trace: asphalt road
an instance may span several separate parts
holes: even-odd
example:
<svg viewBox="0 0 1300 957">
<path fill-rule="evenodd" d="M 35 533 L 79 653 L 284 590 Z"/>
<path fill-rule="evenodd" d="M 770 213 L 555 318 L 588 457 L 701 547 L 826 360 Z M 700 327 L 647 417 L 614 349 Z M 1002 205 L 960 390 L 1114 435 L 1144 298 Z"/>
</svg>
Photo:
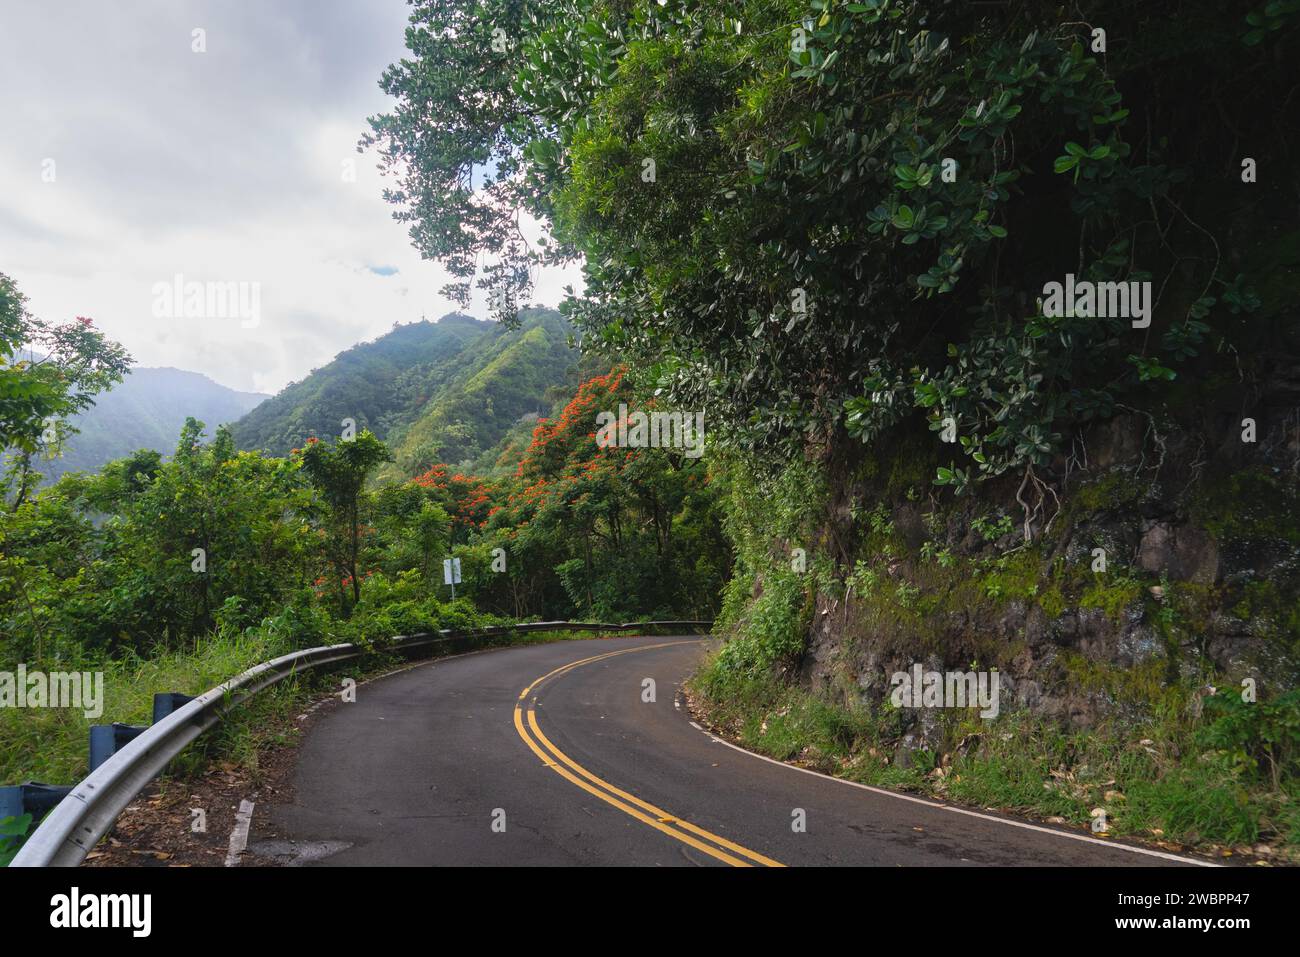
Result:
<svg viewBox="0 0 1300 957">
<path fill-rule="evenodd" d="M 699 640 L 659 637 L 572 641 L 497 650 L 430 662 L 358 687 L 357 702 L 342 705 L 316 723 L 303 742 L 295 775 L 296 803 L 265 810 L 282 844 L 259 843 L 256 817 L 250 851 L 318 865 L 630 865 L 634 866 L 991 865 L 1148 866 L 1193 863 L 1068 831 L 863 788 L 756 757 L 720 741 L 696 726 L 675 699 L 704 647 Z M 655 681 L 655 702 L 644 701 L 647 677 Z"/>
</svg>

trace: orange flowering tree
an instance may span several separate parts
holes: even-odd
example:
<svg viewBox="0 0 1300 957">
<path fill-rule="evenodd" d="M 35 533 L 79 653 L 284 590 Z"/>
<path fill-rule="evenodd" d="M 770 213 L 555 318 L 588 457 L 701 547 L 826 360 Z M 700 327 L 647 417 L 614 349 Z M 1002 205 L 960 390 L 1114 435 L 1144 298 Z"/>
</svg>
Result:
<svg viewBox="0 0 1300 957">
<path fill-rule="evenodd" d="M 437 464 L 413 480 L 413 484 L 433 493 L 434 500 L 446 510 L 452 521 L 452 541 L 467 542 L 471 533 L 485 529 L 493 504 L 494 489 L 489 482 L 459 473 L 448 474 L 450 467 L 444 464 Z"/>
<path fill-rule="evenodd" d="M 649 411 L 654 403 L 639 403 L 624 368 L 618 367 L 584 381 L 556 418 L 540 420 L 516 467 L 514 481 L 499 503 L 489 509 L 488 529 L 514 559 L 507 566 L 507 581 L 531 599 L 601 617 L 634 617 L 640 614 L 706 614 L 719 589 L 729 553 L 712 512 L 702 504 L 712 496 L 702 459 L 686 457 L 681 450 L 625 447 L 598 441 L 598 415 L 617 415 L 621 406 Z M 710 570 L 700 582 L 698 572 L 702 566 Z"/>
</svg>

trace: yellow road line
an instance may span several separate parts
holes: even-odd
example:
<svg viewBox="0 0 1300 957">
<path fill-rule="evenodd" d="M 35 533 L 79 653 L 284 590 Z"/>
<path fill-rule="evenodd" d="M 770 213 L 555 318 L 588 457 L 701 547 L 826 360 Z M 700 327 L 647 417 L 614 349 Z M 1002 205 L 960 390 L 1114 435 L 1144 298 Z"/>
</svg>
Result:
<svg viewBox="0 0 1300 957">
<path fill-rule="evenodd" d="M 533 706 L 528 706 L 528 724 L 541 745 L 531 737 L 524 724 L 521 706 L 517 703 L 514 712 L 514 721 L 517 732 L 544 764 L 577 786 L 635 818 L 674 838 L 733 866 L 752 866 L 751 861 L 765 866 L 782 867 L 780 863 L 699 827 L 608 783 L 574 761 L 551 742 L 539 727 Z M 561 666 L 535 680 L 520 693 L 520 702 L 534 688 L 546 680 L 587 663 L 622 654 L 664 647 L 681 642 L 670 642 L 597 655 Z M 725 848 L 750 860 L 742 860 L 719 848 Z M 697 840 L 692 834 L 718 845 L 714 847 Z M 582 778 L 578 777 L 553 759 L 557 759 Z"/>
<path fill-rule="evenodd" d="M 542 761 L 544 765 L 552 769 L 575 785 L 648 825 L 733 866 L 752 866 L 746 861 L 736 858 L 680 832 L 599 790 L 574 775 L 559 765 L 530 738 L 524 728 L 520 708 L 516 707 L 514 711 L 515 726 L 521 737 Z"/>
<path fill-rule="evenodd" d="M 579 666 L 585 664 L 606 658 L 635 652 L 660 648 L 683 643 L 694 639 L 688 639 L 657 644 L 603 653 L 563 665 L 536 679 L 521 692 L 519 696 L 520 700 L 524 699 L 529 692 L 548 679 L 561 673 L 566 672 Z"/>
<path fill-rule="evenodd" d="M 546 749 L 579 774 L 613 794 L 641 808 L 662 821 L 670 821 L 679 827 L 746 857 L 755 862 L 770 867 L 785 866 L 778 862 L 699 827 L 616 787 L 598 777 L 572 760 L 546 737 L 537 724 L 534 711 L 530 708 L 528 712 L 529 727 Z"/>
</svg>

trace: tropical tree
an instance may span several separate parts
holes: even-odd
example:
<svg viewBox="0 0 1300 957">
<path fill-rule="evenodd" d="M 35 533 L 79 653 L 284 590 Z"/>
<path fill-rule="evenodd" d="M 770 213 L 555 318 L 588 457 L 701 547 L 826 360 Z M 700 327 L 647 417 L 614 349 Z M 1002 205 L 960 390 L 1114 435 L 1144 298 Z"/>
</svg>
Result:
<svg viewBox="0 0 1300 957">
<path fill-rule="evenodd" d="M 379 534 L 376 551 L 376 560 L 382 563 L 385 571 L 392 575 L 416 568 L 425 582 L 434 583 L 441 565 L 440 561 L 450 542 L 451 519 L 434 491 L 413 482 L 384 485 L 374 495 L 374 510 L 376 527 Z"/>
<path fill-rule="evenodd" d="M 73 430 L 67 419 L 92 405 L 94 396 L 122 380 L 132 360 L 125 350 L 94 327 L 92 319 L 78 316 L 74 322 L 53 325 L 28 313 L 25 298 L 11 278 L 0 272 L 0 452 L 6 455 L 5 469 L 0 484 L 11 511 L 22 505 L 39 479 L 33 464 L 37 453 L 57 454 L 61 441 Z"/>
<path fill-rule="evenodd" d="M 346 601 L 343 589 L 350 585 L 353 605 L 361 600 L 361 586 L 358 562 L 361 551 L 363 491 L 368 479 L 381 464 L 392 459 L 387 447 L 367 429 L 353 437 L 330 444 L 311 437 L 303 449 L 295 450 L 295 457 L 304 474 L 322 497 L 327 507 L 327 538 L 330 555 L 339 579 L 341 607 L 346 611 Z"/>
</svg>

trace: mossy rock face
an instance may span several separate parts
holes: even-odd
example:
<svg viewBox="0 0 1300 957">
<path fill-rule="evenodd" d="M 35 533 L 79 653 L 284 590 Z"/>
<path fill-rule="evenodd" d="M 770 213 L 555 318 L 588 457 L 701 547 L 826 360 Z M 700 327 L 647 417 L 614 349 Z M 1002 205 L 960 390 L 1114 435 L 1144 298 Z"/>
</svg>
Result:
<svg viewBox="0 0 1300 957">
<path fill-rule="evenodd" d="M 1078 598 L 1075 603 L 1080 611 L 1099 610 L 1103 618 L 1108 622 L 1118 626 L 1126 622 L 1143 595 L 1143 585 L 1131 577 L 1097 575 Z"/>
<path fill-rule="evenodd" d="M 1116 468 L 1102 474 L 1097 478 L 1077 487 L 1071 495 L 1071 507 L 1075 514 L 1084 515 L 1121 510 L 1140 501 L 1151 492 L 1151 484 L 1140 477 L 1136 471 L 1123 468 Z"/>
<path fill-rule="evenodd" d="M 1197 464 L 1206 444 L 1178 431 L 1162 432 L 1159 454 L 1143 444 L 1151 428 L 1172 429 L 1168 421 L 1126 415 L 1097 429 L 1091 440 L 1092 468 L 1072 478 L 1046 535 L 1044 518 L 1036 519 L 1034 543 L 1022 542 L 1022 520 L 1005 505 L 1007 489 L 990 484 L 965 497 L 919 496 L 901 478 L 910 463 L 882 460 L 863 468 L 848 499 L 858 503 L 852 513 L 855 572 L 827 568 L 822 577 L 848 586 L 823 591 L 800 672 L 806 682 L 871 708 L 887 704 L 890 674 L 930 660 L 939 670 L 998 669 L 1005 684 L 1004 701 L 1034 714 L 1085 727 L 1117 717 L 1138 720 L 1178 706 L 1189 692 L 1219 676 L 1248 677 L 1282 690 L 1295 680 L 1300 653 L 1300 513 L 1296 482 L 1269 469 L 1236 469 L 1219 462 Z"/>
<path fill-rule="evenodd" d="M 1282 475 L 1263 469 L 1256 468 L 1232 473 L 1206 482 L 1192 500 L 1191 514 L 1218 543 L 1228 544 L 1284 542 L 1293 546 L 1300 546 L 1300 496 L 1293 476 L 1290 482 Z"/>
</svg>

